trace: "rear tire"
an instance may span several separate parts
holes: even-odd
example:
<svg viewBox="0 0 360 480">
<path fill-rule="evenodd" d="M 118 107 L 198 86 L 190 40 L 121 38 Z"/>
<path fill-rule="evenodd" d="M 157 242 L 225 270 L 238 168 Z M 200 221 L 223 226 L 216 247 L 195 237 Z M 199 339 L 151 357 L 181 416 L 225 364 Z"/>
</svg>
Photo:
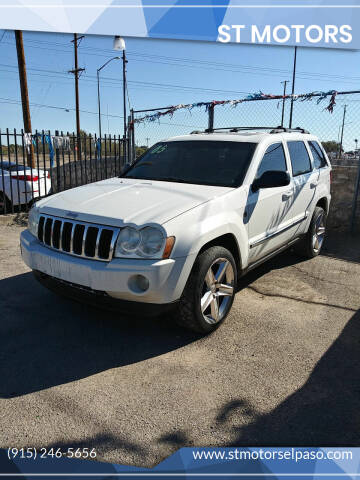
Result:
<svg viewBox="0 0 360 480">
<path fill-rule="evenodd" d="M 214 246 L 205 251 L 198 256 L 196 260 L 179 303 L 179 306 L 175 313 L 178 325 L 192 331 L 207 334 L 218 328 L 224 321 L 230 312 L 234 299 L 236 288 L 237 271 L 235 262 L 232 254 L 225 248 L 218 246 Z"/>
<path fill-rule="evenodd" d="M 0 192 L 0 214 L 9 213 L 13 212 L 12 211 L 12 206 L 11 202 L 3 192 Z"/>
<path fill-rule="evenodd" d="M 324 241 L 326 230 L 326 225 L 327 215 L 325 211 L 322 207 L 316 206 L 314 212 L 308 231 L 302 240 L 297 243 L 294 247 L 295 252 L 299 255 L 306 258 L 310 259 L 315 257 L 319 255 Z"/>
</svg>

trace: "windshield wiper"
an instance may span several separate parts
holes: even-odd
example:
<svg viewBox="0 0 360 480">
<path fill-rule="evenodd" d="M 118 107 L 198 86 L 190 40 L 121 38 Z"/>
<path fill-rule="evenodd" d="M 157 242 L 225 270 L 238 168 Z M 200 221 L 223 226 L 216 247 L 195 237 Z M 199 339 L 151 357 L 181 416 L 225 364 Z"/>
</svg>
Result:
<svg viewBox="0 0 360 480">
<path fill-rule="evenodd" d="M 127 176 L 122 178 L 138 179 L 140 180 L 157 181 L 174 182 L 179 183 L 189 183 L 189 181 L 180 179 L 175 177 L 170 177 L 152 178 L 140 178 L 136 176 Z"/>
<path fill-rule="evenodd" d="M 181 179 L 174 177 L 172 177 L 168 177 L 155 178 L 151 180 L 158 181 L 174 182 L 179 183 L 190 183 L 188 182 L 190 181 Z"/>
</svg>

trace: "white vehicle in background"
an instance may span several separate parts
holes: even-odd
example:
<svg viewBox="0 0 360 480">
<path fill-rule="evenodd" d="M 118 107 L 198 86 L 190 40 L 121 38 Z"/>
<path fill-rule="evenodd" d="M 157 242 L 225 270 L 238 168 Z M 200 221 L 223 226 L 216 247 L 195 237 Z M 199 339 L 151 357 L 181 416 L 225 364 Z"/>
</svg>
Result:
<svg viewBox="0 0 360 480">
<path fill-rule="evenodd" d="M 278 127 L 268 132 L 237 128 L 212 130 L 168 139 L 153 146 L 120 176 L 62 192 L 37 202 L 30 212 L 28 229 L 21 233 L 21 247 L 23 260 L 34 272 L 40 282 L 56 292 L 99 306 L 113 307 L 118 304 L 127 311 L 135 306 L 141 306 L 144 313 L 172 310 L 175 318 L 181 326 L 203 333 L 211 332 L 223 322 L 231 310 L 239 278 L 263 262 L 292 245 L 303 257 L 312 258 L 319 254 L 323 244 L 330 201 L 331 167 L 324 150 L 316 137 L 301 129 L 290 130 Z"/>
<path fill-rule="evenodd" d="M 51 183 L 50 172 L 43 170 L 29 167 L 13 162 L 4 161 L 0 161 L 0 213 L 11 212 L 14 207 L 31 204 L 34 200 L 45 196 L 51 192 Z"/>
</svg>

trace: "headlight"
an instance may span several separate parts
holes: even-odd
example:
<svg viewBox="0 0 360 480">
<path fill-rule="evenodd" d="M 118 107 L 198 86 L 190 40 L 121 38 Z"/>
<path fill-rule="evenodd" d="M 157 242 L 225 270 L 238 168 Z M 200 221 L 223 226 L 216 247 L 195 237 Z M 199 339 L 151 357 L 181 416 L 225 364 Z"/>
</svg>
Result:
<svg viewBox="0 0 360 480">
<path fill-rule="evenodd" d="M 128 255 L 135 252 L 140 244 L 141 238 L 139 231 L 134 228 L 130 227 L 126 227 L 121 230 L 118 238 L 116 246 L 115 255 L 116 256 Z"/>
<path fill-rule="evenodd" d="M 124 227 L 120 233 L 116 245 L 114 257 L 121 257 L 133 255 L 142 257 L 157 258 L 163 254 L 166 243 L 166 239 L 163 233 L 159 228 L 153 227 L 145 227 L 139 230 L 132 227 Z"/>
<path fill-rule="evenodd" d="M 141 242 L 139 248 L 139 252 L 144 256 L 152 256 L 158 254 L 164 248 L 165 238 L 161 230 L 157 228 L 151 227 L 145 227 L 140 231 L 141 235 Z"/>
<path fill-rule="evenodd" d="M 28 228 L 31 234 L 32 233 L 36 238 L 38 234 L 38 228 L 40 213 L 39 208 L 34 205 L 31 209 L 29 213 L 28 222 Z"/>
</svg>

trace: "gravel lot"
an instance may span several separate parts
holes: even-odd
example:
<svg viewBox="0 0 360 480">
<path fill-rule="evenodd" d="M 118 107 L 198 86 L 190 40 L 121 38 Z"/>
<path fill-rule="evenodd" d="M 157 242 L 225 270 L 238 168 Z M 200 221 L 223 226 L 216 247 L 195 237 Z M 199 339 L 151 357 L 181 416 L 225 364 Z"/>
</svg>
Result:
<svg viewBox="0 0 360 480">
<path fill-rule="evenodd" d="M 263 445 L 360 445 L 360 239 L 338 235 L 328 238 L 324 255 L 305 263 L 290 253 L 284 254 L 261 267 L 243 280 L 232 314 L 223 326 L 211 336 L 201 338 L 173 327 L 169 319 L 148 320 L 134 319 L 90 308 L 59 298 L 38 285 L 20 258 L 18 237 L 23 227 L 1 225 L 0 233 L 0 447 L 96 447 L 98 460 L 151 467 L 182 446 Z"/>
</svg>

